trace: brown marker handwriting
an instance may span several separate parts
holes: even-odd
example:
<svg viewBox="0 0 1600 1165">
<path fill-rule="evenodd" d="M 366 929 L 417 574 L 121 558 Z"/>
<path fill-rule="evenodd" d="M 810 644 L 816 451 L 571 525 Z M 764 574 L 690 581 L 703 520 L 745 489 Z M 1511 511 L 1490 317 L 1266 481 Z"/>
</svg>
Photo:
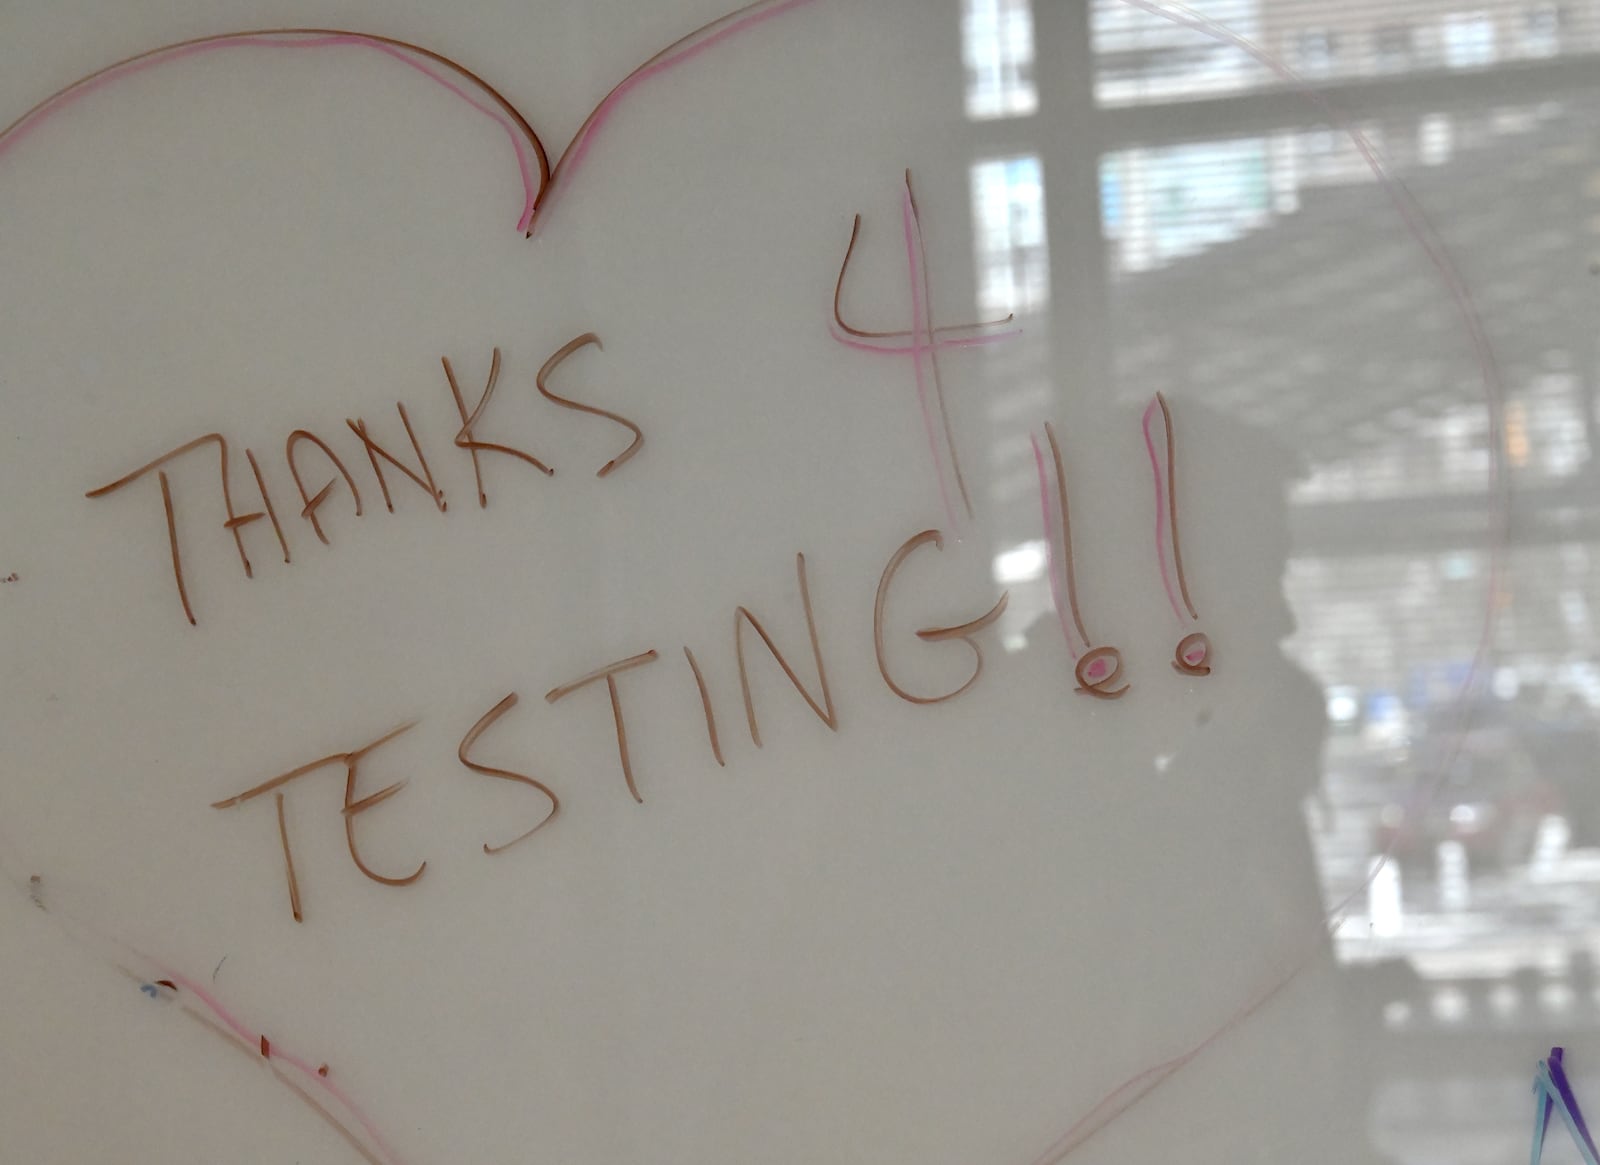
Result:
<svg viewBox="0 0 1600 1165">
<path fill-rule="evenodd" d="M 1131 685 L 1125 683 L 1119 688 L 1114 686 L 1122 677 L 1124 668 L 1120 652 L 1116 647 L 1104 646 L 1090 649 L 1076 662 L 1075 675 L 1079 685 L 1077 690 L 1099 699 L 1119 699 L 1130 690 Z"/>
<path fill-rule="evenodd" d="M 440 358 L 462 425 L 454 439 L 454 445 L 470 451 L 481 508 L 487 506 L 487 496 L 483 484 L 479 452 L 496 452 L 516 458 L 531 465 L 547 476 L 553 476 L 554 470 L 532 454 L 504 445 L 476 440 L 473 428 L 480 422 L 497 386 L 501 364 L 501 353 L 498 347 L 493 350 L 490 371 L 483 391 L 473 409 L 469 412 L 453 368 L 448 358 Z"/>
<path fill-rule="evenodd" d="M 1120 650 L 1113 646 L 1094 647 L 1085 629 L 1077 596 L 1069 500 L 1061 450 L 1053 425 L 1047 421 L 1044 426 L 1054 467 L 1065 589 L 1073 623 L 1086 649 L 1075 665 L 1076 690 L 1099 699 L 1119 699 L 1130 690 L 1131 685 L 1113 686 L 1122 678 L 1124 669 Z"/>
<path fill-rule="evenodd" d="M 1208 637 L 1203 632 L 1194 632 L 1182 637 L 1175 650 L 1172 665 L 1180 673 L 1193 676 L 1205 676 L 1210 674 L 1211 668 L 1209 662 L 1211 647 Z"/>
<path fill-rule="evenodd" d="M 690 648 L 686 644 L 683 649 L 696 684 L 705 720 L 711 751 L 719 766 L 725 767 L 725 762 L 720 745 L 719 735 L 707 685 L 697 659 Z"/>
<path fill-rule="evenodd" d="M 517 703 L 519 697 L 514 691 L 502 699 L 478 720 L 461 740 L 457 754 L 461 764 L 473 772 L 527 785 L 541 792 L 550 802 L 548 812 L 530 828 L 511 840 L 497 846 L 483 843 L 483 853 L 490 855 L 501 853 L 530 837 L 555 818 L 560 808 L 559 798 L 551 788 L 537 779 L 528 775 L 486 765 L 473 761 L 468 755 L 469 751 L 484 732 Z"/>
<path fill-rule="evenodd" d="M 953 639 L 963 640 L 975 656 L 972 675 L 956 689 L 936 697 L 918 696 L 904 689 L 890 674 L 884 637 L 885 610 L 892 580 L 904 560 L 917 549 L 930 543 L 937 549 L 943 550 L 943 537 L 939 531 L 929 529 L 913 536 L 899 547 L 886 565 L 879 582 L 874 607 L 874 647 L 879 671 L 885 683 L 895 695 L 911 703 L 923 705 L 937 704 L 954 698 L 966 692 L 977 682 L 983 671 L 984 659 L 981 647 L 975 638 L 976 634 L 999 619 L 1008 604 L 1010 592 L 1005 592 L 989 611 L 967 622 L 953 626 L 928 628 L 916 631 L 916 636 L 926 642 L 941 642 Z"/>
<path fill-rule="evenodd" d="M 354 479 L 336 453 L 319 437 L 305 429 L 296 429 L 286 438 L 285 455 L 292 476 L 304 504 L 300 515 L 309 520 L 318 538 L 327 546 L 330 542 L 316 513 L 327 500 L 338 479 L 332 478 L 314 495 L 308 493 L 295 459 L 295 451 L 299 442 L 308 441 L 315 445 L 329 460 L 344 479 L 351 493 L 355 517 L 364 514 L 359 491 Z"/>
<path fill-rule="evenodd" d="M 381 491 L 387 510 L 392 513 L 394 508 L 380 460 L 386 461 L 426 492 L 441 513 L 449 509 L 443 493 L 435 483 L 426 458 L 411 424 L 403 403 L 397 402 L 396 407 L 419 464 L 420 474 L 404 464 L 371 437 L 362 418 L 347 419 L 346 424 L 362 442 Z"/>
<path fill-rule="evenodd" d="M 242 512 L 236 507 L 230 464 L 231 446 L 223 434 L 214 431 L 180 444 L 111 482 L 86 491 L 86 498 L 104 498 L 153 473 L 160 488 L 174 582 L 186 621 L 198 625 L 177 528 L 175 486 L 164 469 L 195 449 L 216 448 L 225 527 L 231 534 L 246 578 L 256 576 L 243 532 L 254 523 L 267 518 L 286 565 L 293 562 L 291 546 L 261 466 L 252 448 L 243 451 L 261 500 L 261 509 Z M 324 517 L 340 481 L 349 492 L 353 516 L 361 517 L 365 511 L 361 485 L 337 447 L 307 427 L 297 427 L 288 434 L 283 454 L 301 502 L 300 513 L 323 545 L 332 545 Z M 395 408 L 415 460 L 408 461 L 372 430 L 364 417 L 345 418 L 345 424 L 364 453 L 387 511 L 395 512 L 389 473 L 396 471 L 424 492 L 440 512 L 448 512 L 448 502 L 405 403 L 397 401 Z M 501 353 L 496 348 L 483 391 L 470 409 L 448 357 L 441 359 L 461 426 L 448 430 L 451 442 L 470 453 L 480 506 L 488 505 L 479 455 L 488 451 L 514 457 L 551 476 L 554 469 L 523 449 L 480 439 L 479 431 L 500 379 Z M 540 396 L 561 408 L 604 418 L 626 428 L 634 439 L 596 473 L 604 478 L 640 452 L 644 439 L 641 427 L 619 414 L 560 395 L 551 389 L 546 380 L 564 360 L 589 343 L 599 347 L 599 337 L 590 331 L 560 347 L 540 368 L 534 380 Z M 310 468 L 308 443 L 322 456 L 332 474 L 317 488 Z"/>
<path fill-rule="evenodd" d="M 406 886 L 420 878 L 426 867 L 425 861 L 409 876 L 397 878 L 384 876 L 370 869 L 361 858 L 354 836 L 354 820 L 357 815 L 383 802 L 400 791 L 406 782 L 398 782 L 364 798 L 356 799 L 355 788 L 360 761 L 370 753 L 414 727 L 415 721 L 404 724 L 353 750 L 324 756 L 269 779 L 237 795 L 212 803 L 212 807 L 218 809 L 232 808 L 270 792 L 274 793 L 301 777 L 328 766 L 340 764 L 347 770 L 342 814 L 344 818 L 347 845 L 352 859 L 363 874 L 375 881 L 392 886 Z M 290 876 L 291 912 L 298 912 L 300 897 L 298 883 L 293 874 L 292 855 L 286 823 L 281 813 L 278 817 L 280 839 Z"/>
<path fill-rule="evenodd" d="M 846 274 L 856 245 L 861 226 L 861 216 L 858 212 L 854 217 L 851 234 L 838 274 L 833 299 L 833 312 L 835 323 L 847 334 L 863 339 L 912 337 L 918 333 L 916 329 L 884 330 L 867 330 L 853 326 L 844 319 L 841 310 L 841 301 Z M 997 320 L 981 321 L 958 325 L 939 326 L 933 330 L 933 336 L 939 336 L 1009 323 L 1016 319 L 1013 313 Z"/>
<path fill-rule="evenodd" d="M 258 463 L 252 450 L 246 447 L 245 454 L 262 497 L 269 520 L 281 548 L 284 562 L 288 565 L 292 560 L 289 547 Z"/>
<path fill-rule="evenodd" d="M 170 486 L 163 467 L 189 452 L 207 445 L 215 445 L 218 451 L 220 480 L 225 515 L 224 526 L 232 534 L 240 560 L 247 577 L 253 577 L 253 568 L 245 549 L 241 530 L 248 524 L 264 516 L 262 512 L 239 513 L 234 507 L 229 469 L 229 450 L 227 440 L 216 432 L 203 435 L 162 454 L 134 470 L 107 484 L 87 491 L 86 497 L 94 499 L 106 496 L 131 484 L 153 470 L 157 471 L 167 522 L 168 536 L 175 581 L 186 616 L 192 625 L 196 622 L 184 585 Z M 271 503 L 258 471 L 256 477 L 264 502 L 270 508 Z"/>
<path fill-rule="evenodd" d="M 169 481 L 165 470 L 158 470 L 158 481 L 162 497 L 174 577 L 183 609 L 190 624 L 195 625 L 197 621 L 189 600 L 183 576 L 181 557 L 178 541 L 174 508 Z"/>
<path fill-rule="evenodd" d="M 281 791 L 274 791 L 279 836 L 285 861 L 287 881 L 292 915 L 296 922 L 303 922 L 303 916 L 298 884 L 287 827 L 285 815 L 285 797 Z"/>
<path fill-rule="evenodd" d="M 753 628 L 789 680 L 815 714 L 832 731 L 838 732 L 837 714 L 829 687 L 808 589 L 804 555 L 796 554 L 796 566 L 801 598 L 822 697 L 820 705 L 801 681 L 758 619 L 744 606 L 737 606 L 735 613 L 735 647 L 747 722 L 753 743 L 759 748 L 762 744 L 745 660 L 743 634 L 745 623 Z"/>
<path fill-rule="evenodd" d="M 407 782 L 393 782 L 369 794 L 358 795 L 359 765 L 368 755 L 410 730 L 416 722 L 411 720 L 348 752 L 329 753 L 212 804 L 226 810 L 271 793 L 291 913 L 297 923 L 303 920 L 302 892 L 291 841 L 285 790 L 302 777 L 326 767 L 342 766 L 346 776 L 341 810 L 350 858 L 366 878 L 400 888 L 418 881 L 429 864 L 424 860 L 410 875 L 389 876 L 374 870 L 363 858 L 354 833 L 355 818 L 400 794 Z M 886 645 L 886 612 L 898 571 L 911 555 L 928 546 L 942 551 L 945 539 L 940 530 L 926 529 L 906 539 L 891 554 L 879 580 L 873 606 L 873 644 L 880 678 L 899 699 L 922 706 L 944 703 L 970 690 L 983 675 L 986 661 L 980 638 L 1006 611 L 1010 593 L 1005 591 L 987 611 L 963 622 L 918 629 L 915 637 L 929 645 L 961 640 L 973 654 L 972 672 L 957 688 L 939 695 L 920 695 L 905 688 L 891 672 Z M 762 747 L 743 638 L 746 625 L 755 632 L 793 687 L 829 729 L 838 731 L 838 715 L 823 656 L 804 555 L 796 554 L 797 581 L 817 678 L 818 696 L 804 684 L 758 618 L 745 606 L 736 607 L 734 649 L 752 742 Z M 518 835 L 499 844 L 481 843 L 483 854 L 495 856 L 527 840 L 557 819 L 563 804 L 550 784 L 526 773 L 487 764 L 475 755 L 486 733 L 517 705 L 520 697 L 512 691 L 479 716 L 458 743 L 456 758 L 470 772 L 527 786 L 549 802 L 545 812 Z M 604 683 L 613 723 L 617 754 L 628 792 L 636 803 L 644 803 L 637 783 L 618 677 L 658 660 L 658 652 L 652 649 L 605 664 L 546 691 L 545 701 L 553 706 L 582 689 Z M 1082 692 L 1100 699 L 1116 699 L 1128 692 L 1120 651 L 1104 646 L 1086 649 L 1074 670 Z M 720 767 L 725 761 L 706 676 L 694 651 L 685 645 L 682 649 L 698 694 L 712 757 Z M 1174 667 L 1203 674 L 1209 645 L 1199 632 L 1181 642 Z M 37 877 L 29 888 L 36 904 L 43 906 Z"/>
<path fill-rule="evenodd" d="M 545 694 L 547 702 L 553 704 L 576 691 L 600 680 L 604 679 L 610 700 L 620 761 L 627 787 L 635 802 L 644 803 L 633 774 L 624 719 L 616 677 L 617 674 L 653 662 L 657 659 L 657 651 L 651 650 L 605 665 L 577 679 L 553 688 Z"/>
<path fill-rule="evenodd" d="M 599 348 L 603 347 L 596 333 L 589 332 L 577 337 L 560 348 L 542 366 L 536 376 L 536 386 L 541 395 L 562 407 L 611 420 L 629 430 L 634 439 L 623 451 L 600 467 L 595 476 L 605 477 L 634 456 L 642 446 L 644 439 L 642 430 L 633 422 L 613 412 L 594 406 L 583 404 L 552 392 L 547 385 L 547 378 L 568 356 L 590 343 Z"/>
</svg>

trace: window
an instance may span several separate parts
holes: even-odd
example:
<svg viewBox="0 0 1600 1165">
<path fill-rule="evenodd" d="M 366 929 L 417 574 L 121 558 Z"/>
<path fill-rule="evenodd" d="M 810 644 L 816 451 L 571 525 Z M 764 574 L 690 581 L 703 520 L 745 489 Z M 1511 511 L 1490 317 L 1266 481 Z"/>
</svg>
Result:
<svg viewBox="0 0 1600 1165">
<path fill-rule="evenodd" d="M 1565 15 L 1561 8 L 1553 4 L 1540 4 L 1531 8 L 1525 13 L 1522 38 L 1522 49 L 1525 54 L 1531 56 L 1554 56 L 1560 51 L 1561 33 Z"/>
<path fill-rule="evenodd" d="M 1031 114 L 1037 110 L 1038 98 L 1034 80 L 1034 39 L 1031 0 L 964 0 L 963 53 L 966 70 L 966 110 L 968 118 L 983 119 Z"/>
<path fill-rule="evenodd" d="M 1413 31 L 1410 25 L 1392 25 L 1379 28 L 1374 35 L 1374 55 L 1378 72 L 1399 72 L 1411 67 L 1413 59 Z"/>
<path fill-rule="evenodd" d="M 1426 166 L 1447 164 L 1453 156 L 1455 138 L 1453 117 L 1445 112 L 1423 115 L 1419 122 L 1417 135 L 1419 160 Z"/>
<path fill-rule="evenodd" d="M 1333 72 L 1338 50 L 1337 35 L 1325 30 L 1307 30 L 1299 34 L 1296 49 L 1296 56 L 1300 71 L 1307 77 L 1325 77 Z"/>
<path fill-rule="evenodd" d="M 1012 158 L 978 162 L 970 168 L 979 278 L 979 306 L 982 311 L 997 315 L 1043 309 L 1049 298 L 1048 252 L 1044 222 L 1043 176 L 1040 160 L 1035 154 Z"/>
<path fill-rule="evenodd" d="M 1466 15 L 1453 15 L 1445 19 L 1443 37 L 1445 61 L 1450 68 L 1480 67 L 1496 61 L 1496 30 L 1494 22 L 1488 14 L 1480 12 Z"/>
</svg>

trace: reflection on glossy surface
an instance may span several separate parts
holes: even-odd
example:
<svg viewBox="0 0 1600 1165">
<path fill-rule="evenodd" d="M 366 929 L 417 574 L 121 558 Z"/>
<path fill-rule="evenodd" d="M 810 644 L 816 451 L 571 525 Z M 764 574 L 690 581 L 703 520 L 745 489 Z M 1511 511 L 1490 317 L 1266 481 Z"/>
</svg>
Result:
<svg viewBox="0 0 1600 1165">
<path fill-rule="evenodd" d="M 1527 1144 L 1532 1063 L 1564 1044 L 1577 1087 L 1600 1100 L 1600 630 L 1596 624 L 1595 325 L 1600 298 L 1597 3 L 1402 4 L 1218 0 L 1163 14 L 1145 0 L 965 0 L 930 19 L 862 30 L 863 59 L 836 69 L 851 121 L 791 61 L 835 60 L 853 45 L 822 17 L 767 47 L 761 70 L 731 54 L 697 94 L 660 88 L 565 213 L 612 243 L 548 235 L 529 270 L 566 272 L 625 370 L 590 389 L 657 406 L 642 486 L 540 506 L 536 540 L 513 507 L 455 507 L 433 555 L 474 581 L 430 580 L 456 606 L 393 623 L 437 630 L 432 644 L 376 635 L 341 663 L 405 683 L 423 655 L 464 686 L 501 658 L 520 686 L 565 658 L 683 658 L 675 706 L 641 699 L 632 723 L 662 794 L 635 789 L 615 686 L 610 691 L 622 780 L 609 793 L 651 826 L 631 835 L 584 807 L 600 783 L 575 784 L 572 818 L 591 825 L 524 893 L 490 883 L 459 918 L 422 910 L 406 923 L 441 926 L 425 974 L 449 985 L 414 1022 L 437 1037 L 448 1008 L 476 1004 L 471 972 L 522 993 L 489 1022 L 539 1050 L 500 1075 L 562 1117 L 566 1087 L 635 1107 L 586 1114 L 619 1138 L 612 1153 L 696 1160 L 703 1128 L 802 1153 L 840 1127 L 865 1159 L 974 1159 L 950 1138 L 1009 1136 L 1042 1161 L 1503 1162 Z M 463 286 L 439 330 L 514 328 L 525 357 L 552 306 L 516 267 L 496 276 L 516 297 Z M 407 612 L 424 579 L 368 599 L 418 557 L 409 541 L 316 614 Z M 813 139 L 800 151 L 735 97 L 759 74 Z M 128 780 L 91 787 L 106 761 L 66 766 L 103 826 L 140 791 Z M 1015 314 L 993 344 L 949 343 L 950 422 L 932 360 L 947 331 Z M 591 754 L 540 726 L 528 751 L 569 780 Z M 122 315 L 41 283 L 52 322 Z M 889 577 L 911 548 L 942 547 L 905 563 L 899 635 L 884 635 Z M 63 390 L 87 420 L 27 455 L 122 427 Z M 959 442 L 972 490 L 959 512 L 937 485 Z M 523 961 L 546 984 L 571 984 L 588 1017 L 504 970 Z M 1254 40 L 1296 72 L 1309 94 L 1205 22 Z M 846 282 L 837 251 L 861 207 L 871 225 Z M 465 551 L 455 534 L 471 517 L 518 522 Z M 32 659 L 56 666 L 49 622 L 31 620 Z M 943 650 L 994 623 L 1004 650 Z M 374 359 L 395 335 L 380 331 L 338 348 Z M 715 730 L 741 696 L 750 740 Z M 155 696 L 142 675 L 105 721 Z M 551 486 L 593 485 L 605 453 Z M 945 432 L 933 436 L 923 357 Z M 546 1046 L 543 1014 L 560 1016 L 566 1035 Z M 909 164 L 931 228 L 912 214 Z M 53 367 L 56 382 L 113 375 Z M 159 890 L 204 898 L 193 877 Z M 915 109 L 910 132 L 879 107 Z M 859 615 L 879 576 L 869 636 Z M 527 627 L 472 621 L 505 610 Z"/>
<path fill-rule="evenodd" d="M 1209 18 L 1262 45 L 1307 79 L 1330 83 L 1434 71 L 1489 70 L 1593 52 L 1600 44 L 1600 15 L 1591 2 L 1557 3 L 1552 0 L 1496 0 L 1466 5 L 1449 0 L 1411 0 L 1390 4 L 1365 0 L 1197 0 L 1182 9 Z M 1104 105 L 1124 105 L 1247 91 L 1274 86 L 1278 80 L 1259 62 L 1217 43 L 1198 42 L 1170 20 L 1128 0 L 1093 0 L 1096 95 Z"/>
<path fill-rule="evenodd" d="M 1600 630 L 1596 623 L 1595 313 L 1600 305 L 1593 240 L 1600 159 L 1593 147 L 1600 96 L 1565 60 L 1590 68 L 1600 40 L 1600 4 L 1344 5 L 1286 0 L 1223 0 L 1190 8 L 1271 51 L 1345 111 L 1424 210 L 1471 290 L 1506 386 L 1502 454 L 1513 492 L 1507 545 L 1494 541 L 1494 428 L 1480 373 L 1438 276 L 1348 136 L 1326 125 L 1318 107 L 1240 49 L 1123 0 L 1095 0 L 1087 60 L 1069 39 L 1037 46 L 1043 59 L 1093 67 L 1100 148 L 1094 200 L 1050 188 L 1067 177 L 1047 166 L 1042 176 L 1054 254 L 1037 245 L 1055 295 L 1016 292 L 1015 203 L 998 162 L 974 166 L 980 306 L 1059 313 L 1063 272 L 1099 267 L 1109 312 L 1103 355 L 1116 398 L 1131 405 L 1155 388 L 1249 426 L 1295 461 L 1282 585 L 1294 618 L 1279 628 L 1289 659 L 1320 687 L 1327 728 L 1319 778 L 1305 789 L 1305 826 L 1335 930 L 1347 1031 L 1373 1022 L 1369 1120 L 1374 1150 L 1408 1163 L 1504 1161 L 1527 1151 L 1527 1070 L 1551 1043 L 1580 1043 L 1574 1085 L 1600 1097 L 1600 994 L 1594 969 L 1600 942 Z M 1043 548 L 1022 519 L 1013 416 L 1051 405 L 1053 352 L 1015 360 L 1015 394 L 991 403 L 997 513 L 1014 536 L 995 546 L 994 576 L 1014 587 L 1009 648 L 1033 642 L 1025 629 L 1048 609 Z M 1215 98 L 1266 88 L 1289 90 L 1271 105 Z M 1183 744 L 1164 744 L 1156 763 L 1167 775 L 1180 770 Z M 1492 651 L 1475 667 L 1478 631 L 1494 615 Z M 1254 662 L 1277 673 L 1287 665 L 1263 642 Z M 1097 216 L 1097 246 L 1084 243 L 1081 216 Z"/>
<path fill-rule="evenodd" d="M 1032 16 L 1030 0 L 963 0 L 963 52 L 967 75 L 966 116 L 976 119 L 1032 114 L 1037 109 L 1038 97 L 1033 78 L 1035 60 Z"/>
</svg>

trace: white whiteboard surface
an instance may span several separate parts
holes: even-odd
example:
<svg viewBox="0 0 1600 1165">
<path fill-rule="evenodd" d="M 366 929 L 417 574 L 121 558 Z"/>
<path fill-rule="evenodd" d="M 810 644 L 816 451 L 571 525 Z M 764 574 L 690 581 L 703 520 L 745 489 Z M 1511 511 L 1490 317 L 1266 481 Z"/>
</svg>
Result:
<svg viewBox="0 0 1600 1165">
<path fill-rule="evenodd" d="M 70 2 L 5 14 L 0 123 L 92 71 L 164 44 L 263 28 L 348 30 L 216 41 L 111 75 L 0 140 L 0 576 L 4 634 L 0 932 L 0 1156 L 13 1161 L 798 1162 L 1423 1161 L 1385 1131 L 1386 1072 L 1509 1079 L 1509 1134 L 1525 1137 L 1531 1065 L 1555 1043 L 1594 1066 L 1593 1024 L 1528 1018 L 1459 1038 L 1405 1028 L 1374 967 L 1444 978 L 1473 951 L 1509 983 L 1524 966 L 1509 945 L 1543 885 L 1581 896 L 1581 836 L 1550 857 L 1563 807 L 1510 800 L 1495 893 L 1532 904 L 1511 923 L 1453 900 L 1449 861 L 1480 859 L 1429 836 L 1419 876 L 1395 841 L 1389 862 L 1437 898 L 1426 933 L 1393 929 L 1378 804 L 1331 806 L 1342 756 L 1417 773 L 1412 802 L 1448 801 L 1473 712 L 1502 671 L 1569 677 L 1591 648 L 1587 452 L 1503 532 L 1507 398 L 1543 453 L 1538 407 L 1560 375 L 1587 392 L 1593 293 L 1572 212 L 1534 265 L 1572 271 L 1549 307 L 1565 356 L 1501 351 L 1525 321 L 1499 267 L 1501 185 L 1476 201 L 1449 193 L 1502 168 L 1552 166 L 1593 124 L 1580 96 L 1475 141 L 1464 111 L 1450 161 L 1406 160 L 1399 117 L 1348 122 L 1293 85 L 1274 90 L 1280 126 L 1236 93 L 1237 117 L 1270 162 L 1306 133 L 1334 136 L 1343 179 L 1261 163 L 1261 190 L 1186 179 L 1163 150 L 1234 107 L 1095 100 L 1087 11 L 1036 5 L 1033 109 L 971 118 L 975 4 L 800 2 L 759 7 L 688 42 L 584 121 L 639 62 L 724 15 L 715 3 L 277 5 L 235 0 L 136 10 Z M 1447 693 L 1412 700 L 1403 746 L 1386 737 L 1377 675 L 1426 675 L 1448 661 Z M 1541 546 L 1578 580 L 1544 623 L 1506 571 L 1542 572 Z M 1072 653 L 1115 645 L 1124 675 L 1092 692 Z M 1479 435 L 1431 488 L 1437 440 L 1453 423 Z M 1540 914 L 1570 954 L 1591 944 L 1592 925 Z M 580 143 L 552 180 L 498 95 L 550 154 Z M 1342 822 L 1367 847 L 1344 869 L 1327 856 Z M 1052 437 L 1071 506 L 1067 576 Z M 1211 654 L 1185 672 L 1179 640 L 1200 632 Z M 1401 486 L 1370 492 L 1376 447 Z M 1362 705 L 1362 734 L 1341 733 L 1340 699 Z M 1442 1114 L 1411 1142 L 1456 1143 Z M 1213 48 L 1218 34 L 1140 17 Z"/>
</svg>

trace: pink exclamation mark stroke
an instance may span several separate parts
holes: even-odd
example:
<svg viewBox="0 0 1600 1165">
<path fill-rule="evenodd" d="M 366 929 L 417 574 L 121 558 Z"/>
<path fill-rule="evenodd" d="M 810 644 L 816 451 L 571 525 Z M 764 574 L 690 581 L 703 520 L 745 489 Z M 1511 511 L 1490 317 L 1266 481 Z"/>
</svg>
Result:
<svg viewBox="0 0 1600 1165">
<path fill-rule="evenodd" d="M 1164 588 L 1171 607 L 1181 626 L 1192 627 L 1198 624 L 1199 616 L 1189 593 L 1183 568 L 1177 514 L 1177 497 L 1175 483 L 1175 431 L 1169 406 L 1161 393 L 1157 392 L 1143 413 L 1141 425 L 1154 483 L 1156 521 L 1155 536 L 1158 564 Z M 1172 662 L 1174 669 L 1185 675 L 1202 676 L 1210 674 L 1210 641 L 1202 631 L 1191 630 L 1178 641 Z M 1152 428 L 1158 416 L 1163 430 L 1162 453 L 1158 451 Z"/>
<path fill-rule="evenodd" d="M 1052 601 L 1063 637 L 1074 660 L 1078 659 L 1081 653 L 1079 643 L 1087 650 L 1087 639 L 1080 631 L 1076 637 L 1068 621 L 1068 608 L 1064 599 L 1062 582 L 1057 570 L 1057 556 L 1055 541 L 1056 520 L 1051 496 L 1052 484 L 1037 437 L 1030 433 L 1030 443 L 1032 447 L 1039 487 L 1040 506 L 1047 575 Z"/>
<path fill-rule="evenodd" d="M 1489 553 L 1490 579 L 1471 666 L 1458 689 L 1455 706 L 1460 712 L 1481 684 L 1498 624 L 1497 584 L 1504 570 L 1510 523 L 1510 501 L 1504 469 L 1502 432 L 1505 385 L 1485 328 L 1468 287 L 1423 209 L 1398 178 L 1394 177 L 1364 134 L 1336 109 L 1321 91 L 1310 86 L 1281 61 L 1243 36 L 1190 8 L 1155 3 L 1150 0 L 1117 0 L 1122 4 L 1242 51 L 1284 81 L 1350 139 L 1444 284 L 1480 369 L 1491 435 L 1489 493 L 1493 500 Z M 1241 1027 L 1325 953 L 1331 926 L 1323 925 L 1289 969 L 1207 1035 L 1185 1051 L 1125 1079 L 1105 1094 L 1034 1161 L 1033 1165 L 1058 1165 L 1096 1134 L 1229 1033 Z M 1366 891 L 1389 856 L 1387 851 L 1360 884 L 1326 913 L 1324 921 L 1335 927 L 1350 904 Z M 1426 793 L 1432 796 L 1465 741 L 1465 714 Z M 1159 474 L 1147 426 L 1146 439 Z"/>
<path fill-rule="evenodd" d="M 1122 677 L 1124 668 L 1120 650 L 1112 646 L 1094 647 L 1084 625 L 1077 597 L 1072 551 L 1070 510 L 1060 449 L 1053 427 L 1047 421 L 1044 426 L 1055 475 L 1055 500 L 1053 505 L 1050 477 L 1037 437 L 1030 436 L 1039 483 L 1041 512 L 1046 550 L 1046 567 L 1052 599 L 1064 639 L 1076 663 L 1075 674 L 1080 692 L 1101 699 L 1118 699 L 1129 690 L 1130 685 L 1114 686 Z M 1054 548 L 1058 528 L 1060 541 L 1059 572 Z"/>
</svg>

